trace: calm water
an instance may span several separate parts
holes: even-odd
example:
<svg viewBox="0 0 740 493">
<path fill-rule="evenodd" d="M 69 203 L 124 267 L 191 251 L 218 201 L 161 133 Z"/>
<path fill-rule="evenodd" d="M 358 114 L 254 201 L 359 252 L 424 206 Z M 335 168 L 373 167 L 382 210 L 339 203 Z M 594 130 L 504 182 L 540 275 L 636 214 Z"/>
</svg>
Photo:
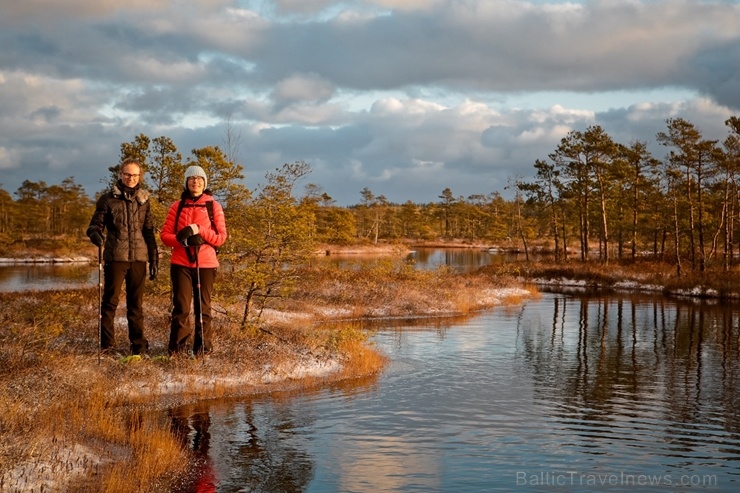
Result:
<svg viewBox="0 0 740 493">
<path fill-rule="evenodd" d="M 493 253 L 477 249 L 450 249 L 428 248 L 415 248 L 413 252 L 408 255 L 407 260 L 414 263 L 417 267 L 425 269 L 435 268 L 441 266 L 446 266 L 458 271 L 470 272 L 487 265 L 497 263 L 501 263 L 524 260 L 526 256 L 522 253 L 503 252 Z"/>
<path fill-rule="evenodd" d="M 381 329 L 373 336 L 379 348 L 391 357 L 392 364 L 379 376 L 303 394 L 206 403 L 171 410 L 172 421 L 201 459 L 193 468 L 195 479 L 180 491 L 321 492 L 662 491 L 739 491 L 740 484 L 740 308 L 635 296 L 548 294 L 513 311 L 498 310 L 446 325 L 403 326 Z"/>
<path fill-rule="evenodd" d="M 0 292 L 10 292 L 36 290 L 67 289 L 85 287 L 97 285 L 98 265 L 96 259 L 95 263 L 48 263 L 26 264 L 0 264 Z"/>
<path fill-rule="evenodd" d="M 96 261 L 89 264 L 81 263 L 0 264 L 0 292 L 6 292 L 73 288 L 97 285 L 98 266 Z M 450 249 L 418 248 L 405 258 L 419 269 L 432 269 L 443 265 L 459 271 L 470 271 L 494 262 L 505 262 L 524 258 L 523 254 L 503 253 L 492 254 L 478 249 Z M 377 261 L 385 257 L 376 255 L 334 255 L 330 256 L 315 257 L 317 262 L 332 262 L 341 267 Z"/>
</svg>

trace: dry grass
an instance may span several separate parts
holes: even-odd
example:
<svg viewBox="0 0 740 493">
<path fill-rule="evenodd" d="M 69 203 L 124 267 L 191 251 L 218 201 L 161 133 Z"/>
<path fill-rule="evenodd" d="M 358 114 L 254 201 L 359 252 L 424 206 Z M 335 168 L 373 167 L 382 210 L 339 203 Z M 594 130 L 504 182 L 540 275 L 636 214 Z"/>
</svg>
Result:
<svg viewBox="0 0 740 493">
<path fill-rule="evenodd" d="M 150 491 L 165 471 L 169 474 L 176 473 L 187 461 L 187 453 L 174 438 L 166 425 L 149 416 L 140 416 L 112 398 L 110 390 L 115 378 L 108 365 L 98 365 L 89 350 L 83 350 L 90 329 L 78 334 L 75 330 L 91 324 L 85 314 L 89 309 L 84 293 L 71 291 L 32 294 L 24 296 L 3 295 L 1 315 L 4 329 L 0 337 L 0 385 L 5 390 L 0 396 L 0 423 L 3 439 L 0 443 L 0 491 L 54 490 L 59 483 L 70 482 L 74 491 Z M 115 460 L 116 468 L 136 467 L 137 475 L 125 474 L 118 480 L 111 480 L 111 466 Z M 161 470 L 137 467 L 141 463 L 156 463 Z M 152 443 L 157 445 L 156 455 L 151 451 Z"/>
<path fill-rule="evenodd" d="M 97 254 L 97 249 L 85 236 L 77 237 L 58 236 L 60 237 L 37 239 L 38 238 L 12 239 L 7 236 L 0 235 L 0 240 L 5 240 L 3 243 L 4 247 L 2 256 L 12 258 L 34 258 L 57 257 L 73 257 L 86 256 L 89 258 L 95 258 Z"/>
<path fill-rule="evenodd" d="M 0 491 L 58 490 L 62 484 L 71 491 L 167 491 L 188 464 L 190 454 L 161 410 L 186 402 L 269 391 L 298 389 L 316 385 L 339 384 L 344 380 L 364 378 L 377 373 L 386 363 L 385 357 L 368 344 L 368 332 L 363 324 L 347 321 L 381 317 L 447 316 L 468 313 L 505 302 L 517 304 L 526 293 L 509 280 L 484 274 L 458 276 L 445 270 L 417 271 L 397 260 L 380 260 L 375 265 L 351 269 L 307 269 L 295 291 L 246 330 L 239 329 L 240 307 L 216 305 L 214 318 L 215 350 L 206 360 L 164 359 L 169 331 L 169 293 L 166 275 L 148 285 L 145 316 L 152 360 L 145 363 L 122 364 L 115 358 L 103 357 L 98 364 L 97 289 L 0 294 L 0 389 L 0 481 Z M 116 331 L 120 351 L 127 352 L 125 306 L 119 306 Z M 346 320 L 336 325 L 324 322 L 341 319 Z"/>
<path fill-rule="evenodd" d="M 720 266 L 710 266 L 703 272 L 691 270 L 688 265 L 684 266 L 681 276 L 677 275 L 676 266 L 670 263 L 639 259 L 635 261 L 611 261 L 607 266 L 596 260 L 587 262 L 573 261 L 559 263 L 549 262 L 513 263 L 486 267 L 482 270 L 494 276 L 508 275 L 530 279 L 578 281 L 592 287 L 607 288 L 627 285 L 631 283 L 637 286 L 647 287 L 667 295 L 683 295 L 702 296 L 723 299 L 736 299 L 740 297 L 740 288 L 738 288 L 738 276 L 740 269 L 737 265 L 725 272 Z"/>
<path fill-rule="evenodd" d="M 501 300 L 500 291 L 509 288 L 521 288 L 520 283 L 516 283 L 511 276 L 493 276 L 486 274 L 455 274 L 445 268 L 430 270 L 418 270 L 399 259 L 383 258 L 371 263 L 359 263 L 353 268 L 325 266 L 304 270 L 301 284 L 293 294 L 292 300 L 303 304 L 305 310 L 325 318 L 355 319 L 424 316 L 446 316 L 470 313 L 499 304 Z"/>
</svg>

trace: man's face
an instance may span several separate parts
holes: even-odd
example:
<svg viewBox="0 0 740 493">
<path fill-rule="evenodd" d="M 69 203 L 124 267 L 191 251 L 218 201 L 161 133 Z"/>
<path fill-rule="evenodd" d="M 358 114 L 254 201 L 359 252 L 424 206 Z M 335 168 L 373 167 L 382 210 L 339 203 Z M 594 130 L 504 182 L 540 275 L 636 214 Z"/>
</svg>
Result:
<svg viewBox="0 0 740 493">
<path fill-rule="evenodd" d="M 141 176 L 139 166 L 133 163 L 129 163 L 123 167 L 121 174 L 121 178 L 124 185 L 128 187 L 133 188 L 138 184 Z"/>
</svg>

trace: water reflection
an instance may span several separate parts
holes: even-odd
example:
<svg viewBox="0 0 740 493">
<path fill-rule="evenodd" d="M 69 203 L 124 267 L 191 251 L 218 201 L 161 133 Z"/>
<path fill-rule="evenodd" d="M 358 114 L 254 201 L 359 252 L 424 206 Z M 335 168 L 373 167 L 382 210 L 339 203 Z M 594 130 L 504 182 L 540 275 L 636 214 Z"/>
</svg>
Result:
<svg viewBox="0 0 740 493">
<path fill-rule="evenodd" d="M 181 491 L 190 491 L 199 493 L 216 492 L 217 480 L 210 455 L 210 432 L 211 412 L 208 407 L 203 404 L 181 406 L 170 411 L 170 415 L 173 432 L 181 440 L 183 445 L 193 451 L 195 460 L 190 469 L 192 473 L 183 486 Z"/>
<path fill-rule="evenodd" d="M 417 268 L 428 269 L 438 268 L 440 266 L 445 266 L 457 271 L 464 272 L 470 272 L 491 263 L 492 255 L 487 252 L 476 249 L 445 249 L 423 248 L 415 248 L 413 252 L 408 255 L 407 260 L 415 264 Z M 503 260 L 505 255 L 498 256 Z"/>
<path fill-rule="evenodd" d="M 436 269 L 440 267 L 447 267 L 458 272 L 471 272 L 481 267 L 494 263 L 503 263 L 524 260 L 524 254 L 520 253 L 503 251 L 491 252 L 477 248 L 437 248 L 413 247 L 412 251 L 405 255 L 404 260 L 418 269 Z M 369 264 L 388 258 L 387 256 L 377 255 L 349 254 L 344 255 L 337 254 L 318 258 L 316 262 L 327 262 L 342 268 Z"/>
<path fill-rule="evenodd" d="M 734 491 L 740 484 L 740 411 L 737 387 L 740 369 L 740 311 L 737 306 L 687 302 L 645 296 L 548 294 L 512 313 L 501 310 L 449 324 L 384 328 L 375 337 L 378 347 L 391 357 L 391 365 L 377 380 L 342 385 L 286 397 L 261 397 L 238 402 L 210 404 L 199 411 L 208 415 L 211 446 L 206 455 L 214 469 L 219 491 L 440 491 L 602 491 L 597 479 L 615 481 L 608 491 L 638 491 L 648 476 L 671 491 L 688 489 L 687 484 L 709 491 Z M 194 411 L 179 409 L 179 414 L 191 420 Z"/>
<path fill-rule="evenodd" d="M 714 482 L 720 491 L 727 491 L 730 483 L 738 483 L 740 447 L 737 382 L 740 371 L 738 307 L 692 302 L 671 302 L 658 298 L 649 299 L 595 296 L 582 296 L 574 299 L 554 297 L 549 331 L 542 330 L 545 324 L 522 323 L 522 358 L 531 369 L 536 399 L 552 408 L 552 434 L 586 461 L 593 455 L 602 458 L 617 457 L 647 473 L 672 478 L 684 475 Z"/>
<path fill-rule="evenodd" d="M 626 401 L 663 402 L 667 407 L 661 410 L 664 419 L 685 423 L 716 418 L 715 413 L 723 413 L 728 431 L 738 432 L 738 416 L 734 409 L 738 402 L 737 386 L 740 368 L 738 364 L 740 335 L 738 329 L 740 314 L 738 307 L 689 301 L 685 302 L 668 301 L 661 298 L 633 298 L 596 295 L 584 296 L 571 299 L 564 297 L 553 297 L 552 326 L 547 334 L 540 325 L 522 324 L 522 352 L 532 370 L 536 383 L 562 397 L 563 409 L 588 409 L 587 418 L 610 420 L 615 408 Z M 552 392 L 541 392 L 550 398 Z"/>
<path fill-rule="evenodd" d="M 80 263 L 46 263 L 24 264 L 0 264 L 0 292 L 7 292 L 52 289 L 79 288 L 97 284 L 98 264 Z"/>
<path fill-rule="evenodd" d="M 194 476 L 180 491 L 194 492 L 215 491 L 218 484 L 240 485 L 241 491 L 268 492 L 302 492 L 311 477 L 313 465 L 306 451 L 291 446 L 285 439 L 296 427 L 306 425 L 305 420 L 311 418 L 273 401 L 255 402 L 248 401 L 227 407 L 219 406 L 186 406 L 175 409 L 172 413 L 174 428 L 187 442 L 197 457 Z M 221 437 L 228 436 L 230 440 L 211 443 L 212 434 Z"/>
<path fill-rule="evenodd" d="M 298 394 L 286 393 L 256 397 L 242 401 L 226 401 L 192 404 L 173 408 L 169 413 L 175 433 L 195 455 L 192 474 L 176 492 L 181 493 L 199 493 L 213 491 L 235 491 L 296 493 L 305 491 L 314 475 L 315 461 L 308 449 L 292 439 L 302 434 L 302 430 L 315 427 L 319 417 L 310 409 L 294 407 L 293 402 L 311 391 Z M 377 376 L 370 376 L 360 379 L 336 383 L 324 389 L 349 398 L 358 393 L 369 393 L 377 384 Z"/>
</svg>

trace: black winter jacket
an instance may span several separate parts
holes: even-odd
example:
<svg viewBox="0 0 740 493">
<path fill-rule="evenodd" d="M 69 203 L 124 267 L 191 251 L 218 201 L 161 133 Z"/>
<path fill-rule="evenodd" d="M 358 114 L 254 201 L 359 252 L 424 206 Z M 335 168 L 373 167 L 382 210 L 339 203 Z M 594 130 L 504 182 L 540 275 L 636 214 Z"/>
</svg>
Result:
<svg viewBox="0 0 740 493">
<path fill-rule="evenodd" d="M 125 188 L 119 180 L 112 190 L 102 195 L 97 202 L 96 208 L 87 231 L 88 238 L 96 229 L 102 235 L 104 230 L 107 230 L 103 258 L 106 262 L 111 261 L 121 261 L 126 262 L 143 261 L 158 264 L 158 251 L 150 209 L 149 193 L 137 187 L 129 192 L 124 192 Z"/>
</svg>

